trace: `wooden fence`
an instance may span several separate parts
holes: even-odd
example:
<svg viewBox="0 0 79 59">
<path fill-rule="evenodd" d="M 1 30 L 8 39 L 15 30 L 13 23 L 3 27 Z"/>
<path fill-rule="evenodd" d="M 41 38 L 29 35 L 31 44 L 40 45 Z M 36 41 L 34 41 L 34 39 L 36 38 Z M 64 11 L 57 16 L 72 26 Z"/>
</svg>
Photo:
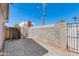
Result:
<svg viewBox="0 0 79 59">
<path fill-rule="evenodd" d="M 4 36 L 5 40 L 12 39 L 20 39 L 21 33 L 20 32 L 20 28 L 8 27 L 10 28 L 6 28 L 4 32 Z"/>
</svg>

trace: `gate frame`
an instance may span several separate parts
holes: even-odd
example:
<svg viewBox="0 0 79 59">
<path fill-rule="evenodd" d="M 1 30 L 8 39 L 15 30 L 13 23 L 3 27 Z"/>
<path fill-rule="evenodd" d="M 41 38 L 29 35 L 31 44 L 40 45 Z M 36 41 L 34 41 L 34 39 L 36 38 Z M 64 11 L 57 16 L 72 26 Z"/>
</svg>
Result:
<svg viewBox="0 0 79 59">
<path fill-rule="evenodd" d="M 79 26 L 79 23 L 77 23 L 75 22 L 75 23 L 67 23 L 67 50 L 77 53 L 79 54 L 79 52 L 78 52 L 78 41 L 77 41 L 79 37 L 78 37 L 78 26 Z M 70 33 L 68 34 L 68 27 L 71 27 L 72 28 L 72 27 L 76 27 L 76 34 L 77 36 L 75 37 L 70 36 L 69 34 L 70 34 Z M 74 49 L 73 49 L 74 51 L 71 50 L 70 49 L 72 49 L 71 47 L 68 47 L 70 39 L 71 38 L 72 41 L 72 38 L 74 38 Z M 76 45 L 77 46 L 77 49 L 75 49 L 75 41 L 77 42 Z M 72 29 L 69 29 L 69 31 L 72 31 Z M 75 26 L 73 26 L 75 24 Z M 69 25 L 70 25 L 70 26 Z M 72 34 L 72 33 L 71 33 Z M 74 33 L 75 34 L 75 33 Z M 69 35 L 69 36 L 68 35 Z M 69 36 L 70 36 L 70 37 Z M 75 40 L 76 39 L 76 40 Z"/>
</svg>

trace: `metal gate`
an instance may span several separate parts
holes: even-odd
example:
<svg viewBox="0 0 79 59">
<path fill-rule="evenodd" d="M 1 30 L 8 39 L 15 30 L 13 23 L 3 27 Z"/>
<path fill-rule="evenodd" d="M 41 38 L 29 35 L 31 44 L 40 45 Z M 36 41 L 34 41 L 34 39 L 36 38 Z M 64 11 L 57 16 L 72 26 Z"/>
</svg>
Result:
<svg viewBox="0 0 79 59">
<path fill-rule="evenodd" d="M 79 53 L 79 24 L 77 23 L 67 23 L 67 48 L 69 51 L 73 51 L 74 52 Z"/>
</svg>

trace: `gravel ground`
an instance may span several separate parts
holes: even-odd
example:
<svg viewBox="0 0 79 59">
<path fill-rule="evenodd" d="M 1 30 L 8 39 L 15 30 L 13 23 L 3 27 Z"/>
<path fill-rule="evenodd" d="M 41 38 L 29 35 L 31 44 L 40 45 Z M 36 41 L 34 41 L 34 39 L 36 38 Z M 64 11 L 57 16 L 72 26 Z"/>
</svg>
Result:
<svg viewBox="0 0 79 59">
<path fill-rule="evenodd" d="M 6 41 L 5 49 L 4 52 L 4 56 L 41 56 L 47 53 L 48 51 L 40 45 L 33 40 L 31 39 L 20 39 L 20 40 Z"/>
</svg>

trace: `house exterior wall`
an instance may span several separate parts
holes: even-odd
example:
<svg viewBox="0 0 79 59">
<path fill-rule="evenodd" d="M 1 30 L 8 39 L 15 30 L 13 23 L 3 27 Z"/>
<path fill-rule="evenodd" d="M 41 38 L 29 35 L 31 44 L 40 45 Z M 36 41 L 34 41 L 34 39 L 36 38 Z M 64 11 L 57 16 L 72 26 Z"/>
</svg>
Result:
<svg viewBox="0 0 79 59">
<path fill-rule="evenodd" d="M 9 15 L 8 10 L 9 10 L 8 7 L 9 9 L 9 4 L 5 3 L 0 3 L 0 51 L 4 40 L 4 33 L 3 35 L 4 31 L 3 27 L 4 29 L 4 23 L 8 18 L 8 13 Z"/>
<path fill-rule="evenodd" d="M 3 18 L 4 20 L 3 15 L 0 7 L 0 50 L 2 45 L 3 39 Z M 1 8 L 1 4 L 0 6 Z"/>
</svg>

